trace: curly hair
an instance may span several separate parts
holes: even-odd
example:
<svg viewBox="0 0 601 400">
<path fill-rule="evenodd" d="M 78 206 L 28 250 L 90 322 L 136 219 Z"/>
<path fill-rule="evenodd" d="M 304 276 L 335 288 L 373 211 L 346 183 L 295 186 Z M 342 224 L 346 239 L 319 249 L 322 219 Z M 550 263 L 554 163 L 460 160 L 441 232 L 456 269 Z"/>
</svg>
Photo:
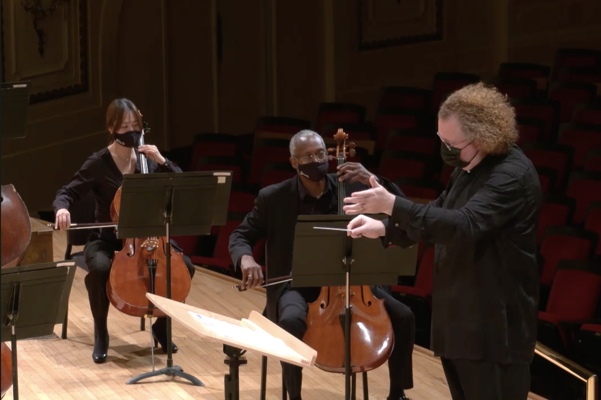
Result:
<svg viewBox="0 0 601 400">
<path fill-rule="evenodd" d="M 446 119 L 454 115 L 459 120 L 463 133 L 486 153 L 492 155 L 507 154 L 513 144 L 518 138 L 518 132 L 516 124 L 515 111 L 508 101 L 506 96 L 502 94 L 494 87 L 486 86 L 481 82 L 468 85 L 452 93 L 441 106 L 438 113 L 439 119 Z"/>
</svg>

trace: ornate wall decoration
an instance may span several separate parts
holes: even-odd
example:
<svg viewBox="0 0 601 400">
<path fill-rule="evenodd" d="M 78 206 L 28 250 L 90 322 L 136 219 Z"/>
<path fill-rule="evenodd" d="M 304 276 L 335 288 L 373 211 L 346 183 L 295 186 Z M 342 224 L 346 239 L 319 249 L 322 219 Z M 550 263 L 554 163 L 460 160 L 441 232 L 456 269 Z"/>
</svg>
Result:
<svg viewBox="0 0 601 400">
<path fill-rule="evenodd" d="M 442 0 L 358 0 L 359 6 L 359 50 L 362 51 L 397 46 L 414 43 L 442 40 Z"/>
<path fill-rule="evenodd" d="M 88 23 L 87 0 L 2 0 L 2 81 L 30 81 L 31 104 L 52 100 L 88 91 Z"/>
</svg>

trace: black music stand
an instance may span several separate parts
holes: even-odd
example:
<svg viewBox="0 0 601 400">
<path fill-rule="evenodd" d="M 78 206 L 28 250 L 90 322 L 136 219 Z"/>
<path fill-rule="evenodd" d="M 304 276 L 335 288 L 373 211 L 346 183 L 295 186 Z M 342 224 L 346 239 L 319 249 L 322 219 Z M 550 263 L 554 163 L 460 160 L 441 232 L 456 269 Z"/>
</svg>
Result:
<svg viewBox="0 0 601 400">
<path fill-rule="evenodd" d="M 1 270 L 1 317 L 3 322 L 1 332 L 1 342 L 11 340 L 13 391 L 13 399 L 18 400 L 17 340 L 46 336 L 52 334 L 59 314 L 59 309 L 65 298 L 64 293 L 68 277 L 68 272 L 66 267 L 75 268 L 75 262 L 69 261 L 61 261 L 6 268 Z"/>
<path fill-rule="evenodd" d="M 345 215 L 303 215 L 298 217 L 295 232 L 292 269 L 292 287 L 346 286 L 346 293 L 349 294 L 349 287 L 353 285 L 386 285 L 397 284 L 399 275 L 415 275 L 418 245 L 414 245 L 406 249 L 397 247 L 385 248 L 380 240 L 364 238 L 353 239 L 344 231 L 314 229 L 318 227 L 344 229 L 355 216 Z M 350 338 L 350 298 L 346 295 L 344 328 L 345 344 L 345 399 L 349 400 L 351 393 Z"/>
<path fill-rule="evenodd" d="M 201 172 L 170 173 L 136 174 L 124 175 L 117 232 L 117 238 L 150 237 L 159 237 L 163 236 L 167 237 L 166 254 L 166 277 L 167 285 L 166 298 L 171 299 L 171 251 L 170 236 L 200 235 L 209 234 L 212 226 L 225 225 L 232 175 L 232 171 L 203 171 Z M 129 380 L 126 384 L 134 384 L 143 379 L 160 375 L 177 376 L 184 378 L 199 386 L 205 386 L 202 382 L 190 374 L 184 373 L 181 367 L 173 365 L 172 352 L 171 318 L 167 315 L 167 367 L 139 375 Z"/>
<path fill-rule="evenodd" d="M 1 113 L 2 117 L 1 128 L 1 135 L 2 139 L 21 139 L 26 137 L 26 125 L 29 102 L 29 81 L 23 81 L 19 82 L 1 82 Z"/>
</svg>

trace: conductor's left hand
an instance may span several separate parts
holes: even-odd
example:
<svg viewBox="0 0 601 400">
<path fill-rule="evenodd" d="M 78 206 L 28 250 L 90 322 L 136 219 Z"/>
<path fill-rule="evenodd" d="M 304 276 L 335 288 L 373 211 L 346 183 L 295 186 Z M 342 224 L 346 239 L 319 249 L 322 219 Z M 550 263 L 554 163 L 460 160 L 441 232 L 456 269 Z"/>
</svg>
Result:
<svg viewBox="0 0 601 400">
<path fill-rule="evenodd" d="M 158 149 L 155 145 L 144 145 L 138 147 L 138 151 L 141 153 L 145 154 L 148 158 L 156 162 L 160 165 L 164 164 L 166 162 L 165 158 L 161 155 Z"/>
<path fill-rule="evenodd" d="M 382 186 L 378 183 L 376 177 L 372 175 L 369 179 L 369 182 L 372 188 L 365 190 L 352 193 L 351 197 L 344 198 L 344 203 L 348 204 L 343 207 L 343 210 L 349 215 L 355 215 L 363 213 L 368 214 L 374 214 L 383 213 L 391 215 L 395 200 L 395 195 L 389 192 Z"/>
</svg>

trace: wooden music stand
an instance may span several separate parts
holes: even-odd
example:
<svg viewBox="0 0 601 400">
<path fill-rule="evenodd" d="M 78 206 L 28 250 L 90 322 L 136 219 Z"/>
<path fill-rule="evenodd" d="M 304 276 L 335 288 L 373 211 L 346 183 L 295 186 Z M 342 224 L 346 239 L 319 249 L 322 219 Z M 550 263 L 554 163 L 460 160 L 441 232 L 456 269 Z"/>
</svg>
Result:
<svg viewBox="0 0 601 400">
<path fill-rule="evenodd" d="M 149 293 L 146 293 L 147 298 L 166 314 L 183 324 L 199 335 L 202 339 L 223 344 L 225 353 L 230 357 L 226 362 L 230 367 L 230 374 L 225 376 L 225 398 L 229 400 L 239 400 L 238 366 L 246 361 L 238 359 L 245 351 L 250 350 L 272 358 L 302 367 L 313 367 L 317 357 L 316 351 L 257 312 L 253 310 L 248 317 L 238 320 Z"/>
</svg>

